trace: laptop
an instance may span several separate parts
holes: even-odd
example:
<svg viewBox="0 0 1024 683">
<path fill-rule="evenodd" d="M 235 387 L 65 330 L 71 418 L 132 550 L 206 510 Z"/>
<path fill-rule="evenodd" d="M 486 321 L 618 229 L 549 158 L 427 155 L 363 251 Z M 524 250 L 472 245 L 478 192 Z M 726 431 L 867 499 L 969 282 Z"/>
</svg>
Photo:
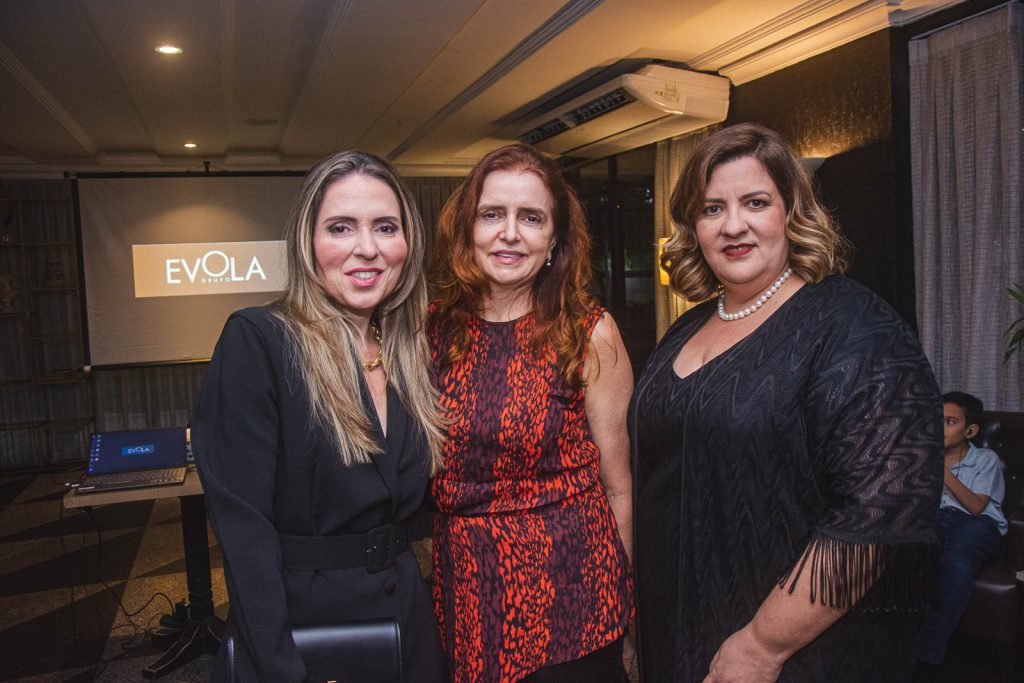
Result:
<svg viewBox="0 0 1024 683">
<path fill-rule="evenodd" d="M 102 432 L 92 434 L 87 471 L 77 490 L 78 494 L 133 488 L 183 484 L 186 472 L 186 450 L 187 440 L 185 427 Z"/>
</svg>

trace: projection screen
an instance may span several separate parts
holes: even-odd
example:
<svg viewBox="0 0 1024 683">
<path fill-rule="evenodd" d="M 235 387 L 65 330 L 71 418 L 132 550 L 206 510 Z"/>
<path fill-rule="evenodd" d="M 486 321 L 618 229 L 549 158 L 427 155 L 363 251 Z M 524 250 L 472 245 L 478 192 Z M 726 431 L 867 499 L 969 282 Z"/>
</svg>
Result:
<svg viewBox="0 0 1024 683">
<path fill-rule="evenodd" d="M 209 359 L 226 318 L 233 310 L 269 302 L 283 289 L 285 273 L 283 230 L 294 197 L 303 181 L 301 176 L 232 176 L 213 175 L 186 177 L 119 177 L 81 176 L 78 180 L 90 364 L 97 366 Z"/>
</svg>

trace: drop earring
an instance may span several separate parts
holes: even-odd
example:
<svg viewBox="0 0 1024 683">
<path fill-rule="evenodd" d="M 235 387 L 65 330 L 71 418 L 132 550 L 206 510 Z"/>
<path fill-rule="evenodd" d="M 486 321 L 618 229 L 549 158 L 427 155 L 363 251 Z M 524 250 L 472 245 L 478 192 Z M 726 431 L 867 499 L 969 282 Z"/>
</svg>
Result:
<svg viewBox="0 0 1024 683">
<path fill-rule="evenodd" d="M 549 267 L 552 265 L 553 253 L 553 247 L 552 249 L 549 253 L 545 262 L 545 266 Z"/>
</svg>

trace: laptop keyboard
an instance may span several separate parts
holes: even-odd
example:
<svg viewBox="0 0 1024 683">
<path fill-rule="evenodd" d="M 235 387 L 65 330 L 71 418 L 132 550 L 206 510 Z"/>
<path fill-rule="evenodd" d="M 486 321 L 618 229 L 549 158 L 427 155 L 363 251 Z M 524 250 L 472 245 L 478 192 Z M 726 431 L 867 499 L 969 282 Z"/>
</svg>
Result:
<svg viewBox="0 0 1024 683">
<path fill-rule="evenodd" d="M 152 470 L 94 475 L 89 476 L 90 483 L 108 485 L 143 481 L 158 484 L 180 481 L 184 473 L 184 468 L 168 468 L 166 469 Z"/>
</svg>

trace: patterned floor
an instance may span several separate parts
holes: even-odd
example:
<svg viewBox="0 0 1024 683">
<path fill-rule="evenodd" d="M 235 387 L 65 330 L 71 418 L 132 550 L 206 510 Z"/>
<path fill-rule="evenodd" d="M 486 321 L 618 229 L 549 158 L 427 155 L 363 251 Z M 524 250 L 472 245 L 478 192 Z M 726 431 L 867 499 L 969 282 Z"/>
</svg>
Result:
<svg viewBox="0 0 1024 683">
<path fill-rule="evenodd" d="M 93 509 L 91 514 L 78 510 L 62 510 L 63 482 L 79 478 L 76 473 L 0 478 L 0 663 L 0 680 L 30 681 L 141 681 L 143 668 L 162 653 L 144 636 L 146 629 L 156 626 L 160 616 L 171 611 L 171 604 L 186 597 L 186 585 L 178 499 L 121 504 Z M 159 680 L 168 682 L 207 681 L 213 658 L 206 655 Z M 227 609 L 221 556 L 211 534 L 211 561 L 215 603 L 218 615 L 225 616 Z"/>
<path fill-rule="evenodd" d="M 187 594 L 178 499 L 123 504 L 98 508 L 91 513 L 62 509 L 63 482 L 77 479 L 79 472 L 23 476 L 0 476 L 0 680 L 31 681 L 142 681 L 142 669 L 161 654 L 144 633 Z M 993 650 L 986 644 L 954 639 L 944 668 L 915 678 L 923 683 L 998 683 Z M 207 681 L 214 658 L 205 655 L 159 680 L 168 683 Z M 223 618 L 228 610 L 221 556 L 211 532 L 211 564 L 216 612 Z M 425 561 L 429 551 L 417 546 L 420 561 Z"/>
</svg>

